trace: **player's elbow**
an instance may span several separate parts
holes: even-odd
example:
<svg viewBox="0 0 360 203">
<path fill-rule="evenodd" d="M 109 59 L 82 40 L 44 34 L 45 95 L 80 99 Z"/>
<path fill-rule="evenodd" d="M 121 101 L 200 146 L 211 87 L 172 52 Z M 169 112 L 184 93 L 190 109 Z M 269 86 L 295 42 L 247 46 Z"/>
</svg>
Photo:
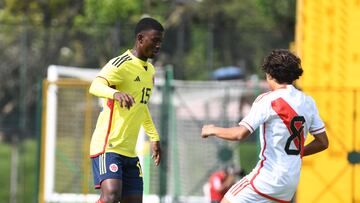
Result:
<svg viewBox="0 0 360 203">
<path fill-rule="evenodd" d="M 329 142 L 327 138 L 326 140 L 322 141 L 320 145 L 321 147 L 322 152 L 324 150 L 326 150 L 329 146 Z"/>
<path fill-rule="evenodd" d="M 233 140 L 238 141 L 245 139 L 244 138 L 243 134 L 239 133 L 237 133 L 233 136 Z"/>
<path fill-rule="evenodd" d="M 326 150 L 329 146 L 329 142 L 327 137 L 325 133 L 323 136 L 319 137 L 318 138 L 318 145 L 319 151 L 321 151 Z"/>
<path fill-rule="evenodd" d="M 93 84 L 92 84 L 89 89 L 89 93 L 94 96 L 98 96 L 98 94 L 96 90 L 96 89 Z"/>
<path fill-rule="evenodd" d="M 94 87 L 93 82 L 90 86 L 89 91 L 90 94 L 94 95 Z"/>
<path fill-rule="evenodd" d="M 240 127 L 233 127 L 235 128 L 230 128 L 228 132 L 226 133 L 227 135 L 226 134 L 226 139 L 233 141 L 238 141 L 243 139 L 243 136 L 240 129 L 238 128 Z"/>
<path fill-rule="evenodd" d="M 234 140 L 238 140 L 239 141 L 243 140 L 249 136 L 251 134 L 249 130 L 248 130 L 244 127 L 243 126 L 239 126 L 238 128 L 237 126 L 237 131 L 235 133 Z"/>
<path fill-rule="evenodd" d="M 99 93 L 98 89 L 100 88 L 97 88 L 103 85 L 103 83 L 97 78 L 95 78 L 91 84 L 89 89 L 89 93 L 95 96 L 98 96 L 98 91 Z"/>
<path fill-rule="evenodd" d="M 230 140 L 236 141 L 240 141 L 246 138 L 244 134 L 240 132 L 236 132 L 230 136 L 232 138 Z"/>
</svg>

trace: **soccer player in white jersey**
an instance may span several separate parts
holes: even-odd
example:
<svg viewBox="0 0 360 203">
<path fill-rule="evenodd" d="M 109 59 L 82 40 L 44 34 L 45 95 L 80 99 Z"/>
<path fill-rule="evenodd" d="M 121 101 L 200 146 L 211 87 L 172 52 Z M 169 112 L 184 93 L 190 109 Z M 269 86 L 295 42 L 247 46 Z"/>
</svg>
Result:
<svg viewBox="0 0 360 203">
<path fill-rule="evenodd" d="M 301 62 L 299 58 L 287 50 L 276 49 L 272 51 L 264 60 L 262 68 L 266 75 L 266 79 L 271 91 L 260 95 L 254 102 L 249 113 L 239 124 L 239 126 L 228 128 L 223 128 L 212 125 L 204 125 L 202 129 L 201 136 L 205 138 L 213 136 L 228 140 L 242 140 L 249 136 L 255 129 L 260 128 L 260 136 L 261 150 L 259 156 L 260 159 L 253 171 L 231 187 L 226 194 L 220 203 L 251 203 L 255 202 L 259 203 L 272 202 L 290 202 L 294 195 L 298 184 L 303 156 L 314 154 L 324 150 L 328 147 L 328 140 L 324 124 L 319 115 L 317 108 L 313 99 L 297 89 L 292 85 L 295 80 L 299 78 L 302 74 Z M 308 133 L 312 134 L 315 139 L 304 147 L 304 142 Z"/>
</svg>

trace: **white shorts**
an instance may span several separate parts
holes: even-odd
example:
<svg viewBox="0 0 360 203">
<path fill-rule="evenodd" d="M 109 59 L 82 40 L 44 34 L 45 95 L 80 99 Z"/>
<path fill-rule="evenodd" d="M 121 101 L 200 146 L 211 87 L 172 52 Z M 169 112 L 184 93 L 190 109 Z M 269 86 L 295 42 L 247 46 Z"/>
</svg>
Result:
<svg viewBox="0 0 360 203">
<path fill-rule="evenodd" d="M 225 195 L 224 198 L 226 198 L 229 202 L 234 203 L 255 203 L 253 202 L 260 203 L 269 203 L 276 202 L 260 195 L 254 191 L 249 181 L 245 178 L 243 178 L 231 187 Z"/>
</svg>

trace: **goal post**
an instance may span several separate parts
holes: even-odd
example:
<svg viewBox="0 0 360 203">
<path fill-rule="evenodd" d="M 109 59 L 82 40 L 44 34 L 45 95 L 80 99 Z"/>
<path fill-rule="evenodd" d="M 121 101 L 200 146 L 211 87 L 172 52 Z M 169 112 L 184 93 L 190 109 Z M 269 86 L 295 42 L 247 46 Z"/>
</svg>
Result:
<svg viewBox="0 0 360 203">
<path fill-rule="evenodd" d="M 40 166 L 39 185 L 39 203 L 64 202 L 95 202 L 99 197 L 99 191 L 94 189 L 91 165 L 89 155 L 90 139 L 96 124 L 97 117 L 101 109 L 102 100 L 88 93 L 91 82 L 99 72 L 99 69 L 95 69 L 50 65 L 47 71 L 47 77 L 43 82 L 42 114 Z M 140 129 L 138 141 L 136 148 L 142 166 L 142 170 L 149 173 L 150 155 L 150 151 L 144 130 Z M 144 179 L 144 202 L 160 202 L 158 196 L 149 194 L 150 180 L 147 175 Z"/>
<path fill-rule="evenodd" d="M 87 93 L 90 82 L 96 75 L 99 70 L 93 69 L 85 69 L 74 67 L 68 67 L 51 65 L 48 69 L 48 77 L 43 83 L 43 105 L 41 159 L 40 179 L 39 202 L 94 202 L 99 196 L 88 188 L 91 182 L 90 175 L 90 162 L 88 156 L 89 147 L 93 114 L 92 107 L 94 100 L 91 95 Z M 72 129 L 67 126 L 62 125 L 61 116 L 69 115 L 67 119 L 71 119 L 71 114 L 81 114 L 73 116 L 84 118 L 77 122 L 73 117 L 73 121 L 77 124 Z M 58 181 L 62 179 L 75 186 L 78 192 L 74 193 L 70 190 L 65 190 L 74 186 L 61 186 Z M 70 147 L 80 149 L 76 152 L 71 152 Z M 74 100 L 69 102 L 63 101 L 66 98 L 73 98 Z M 80 146 L 68 146 L 72 143 L 76 143 Z M 80 102 L 81 106 L 75 106 Z M 73 181 L 79 183 L 70 183 Z"/>
</svg>

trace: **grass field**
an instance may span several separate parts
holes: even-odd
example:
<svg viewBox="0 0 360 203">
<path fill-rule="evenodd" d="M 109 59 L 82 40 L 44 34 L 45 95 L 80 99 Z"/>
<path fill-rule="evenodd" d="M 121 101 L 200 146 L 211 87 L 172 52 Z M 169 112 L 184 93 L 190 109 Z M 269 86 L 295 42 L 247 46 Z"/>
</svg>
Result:
<svg viewBox="0 0 360 203">
<path fill-rule="evenodd" d="M 1 160 L 0 167 L 0 184 L 2 189 L 0 191 L 0 202 L 7 202 L 9 199 L 10 187 L 10 165 L 11 157 L 10 159 L 11 151 L 11 146 L 7 144 L 3 143 L 0 143 L 0 156 Z"/>
<path fill-rule="evenodd" d="M 37 194 L 36 185 L 36 181 L 37 177 L 36 172 L 37 168 L 36 157 L 37 143 L 35 139 L 30 139 L 22 142 L 17 145 L 18 149 L 18 171 L 17 198 L 17 202 L 35 202 Z M 11 167 L 11 144 L 0 142 L 0 155 L 1 159 L 0 168 L 0 183 L 1 187 L 0 194 L 0 202 L 9 202 L 10 198 L 10 175 L 13 170 Z"/>
<path fill-rule="evenodd" d="M 255 142 L 244 142 L 239 144 L 240 162 L 241 166 L 246 172 L 247 173 L 251 172 L 251 171 L 255 166 L 258 160 L 258 150 Z"/>
</svg>

